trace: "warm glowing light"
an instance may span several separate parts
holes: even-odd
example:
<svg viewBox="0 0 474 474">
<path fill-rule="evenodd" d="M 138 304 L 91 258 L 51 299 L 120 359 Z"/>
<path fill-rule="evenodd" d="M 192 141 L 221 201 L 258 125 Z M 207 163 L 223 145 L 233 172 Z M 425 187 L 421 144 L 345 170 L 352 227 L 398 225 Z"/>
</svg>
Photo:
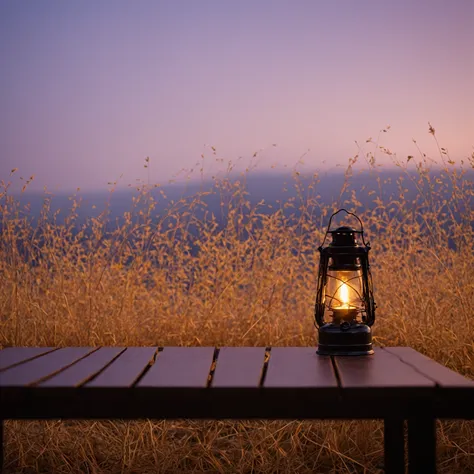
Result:
<svg viewBox="0 0 474 474">
<path fill-rule="evenodd" d="M 349 308 L 349 292 L 346 283 L 342 283 L 340 290 L 340 299 L 342 302 L 341 308 L 342 307 Z"/>
<path fill-rule="evenodd" d="M 331 311 L 338 310 L 340 315 L 342 310 L 344 312 L 355 310 L 360 312 L 363 308 L 363 302 L 360 297 L 363 293 L 362 286 L 362 275 L 360 270 L 354 271 L 339 271 L 337 270 L 328 272 L 329 280 L 326 288 L 327 304 L 327 309 Z"/>
<path fill-rule="evenodd" d="M 354 306 L 350 304 L 349 292 L 349 288 L 347 284 L 343 281 L 339 288 L 338 296 L 340 296 L 338 298 L 341 303 L 340 305 L 335 308 L 336 309 L 354 309 Z"/>
</svg>

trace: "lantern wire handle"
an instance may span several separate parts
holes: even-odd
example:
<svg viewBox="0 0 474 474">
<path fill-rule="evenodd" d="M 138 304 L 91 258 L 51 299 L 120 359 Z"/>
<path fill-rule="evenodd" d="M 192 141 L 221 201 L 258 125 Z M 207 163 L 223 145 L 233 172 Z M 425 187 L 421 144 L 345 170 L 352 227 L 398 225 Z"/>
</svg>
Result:
<svg viewBox="0 0 474 474">
<path fill-rule="evenodd" d="M 367 247 L 370 247 L 370 244 L 365 242 L 364 235 L 364 231 L 363 224 L 360 218 L 355 214 L 343 208 L 342 208 L 337 211 L 331 215 L 326 233 L 325 234 L 323 242 L 321 246 L 319 247 L 321 248 L 323 247 L 331 227 L 331 223 L 334 216 L 343 211 L 357 219 L 360 225 L 361 230 L 356 232 L 361 234 L 363 244 Z"/>
</svg>

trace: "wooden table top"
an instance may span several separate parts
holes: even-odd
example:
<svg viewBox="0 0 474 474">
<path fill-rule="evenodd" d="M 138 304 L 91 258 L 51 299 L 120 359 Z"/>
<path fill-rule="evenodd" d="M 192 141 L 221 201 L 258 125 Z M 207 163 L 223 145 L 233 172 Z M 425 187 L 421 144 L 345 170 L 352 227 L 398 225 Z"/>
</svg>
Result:
<svg viewBox="0 0 474 474">
<path fill-rule="evenodd" d="M 77 347 L 55 348 L 19 347 L 0 350 L 0 398 L 3 418 L 234 418 L 383 418 L 394 412 L 406 412 L 430 407 L 440 417 L 474 419 L 474 382 L 462 376 L 408 347 L 376 348 L 373 356 L 331 357 L 317 355 L 314 347 L 164 347 Z"/>
</svg>

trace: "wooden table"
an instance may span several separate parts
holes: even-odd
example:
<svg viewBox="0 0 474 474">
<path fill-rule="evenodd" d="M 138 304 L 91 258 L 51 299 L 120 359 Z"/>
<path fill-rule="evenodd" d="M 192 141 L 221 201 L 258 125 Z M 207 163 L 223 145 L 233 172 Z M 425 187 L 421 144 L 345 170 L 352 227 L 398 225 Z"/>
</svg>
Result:
<svg viewBox="0 0 474 474">
<path fill-rule="evenodd" d="M 373 356 L 353 357 L 317 356 L 313 347 L 226 347 L 218 349 L 211 347 L 69 347 L 65 348 L 6 348 L 0 352 L 0 419 L 49 419 L 56 418 L 79 419 L 132 419 L 145 418 L 168 419 L 186 418 L 205 419 L 384 419 L 385 464 L 387 473 L 404 473 L 404 421 L 408 423 L 408 461 L 410 473 L 434 473 L 436 469 L 436 418 L 474 419 L 474 383 L 408 347 L 377 348 Z M 2 449 L 1 458 L 3 462 L 3 422 L 1 422 Z"/>
</svg>

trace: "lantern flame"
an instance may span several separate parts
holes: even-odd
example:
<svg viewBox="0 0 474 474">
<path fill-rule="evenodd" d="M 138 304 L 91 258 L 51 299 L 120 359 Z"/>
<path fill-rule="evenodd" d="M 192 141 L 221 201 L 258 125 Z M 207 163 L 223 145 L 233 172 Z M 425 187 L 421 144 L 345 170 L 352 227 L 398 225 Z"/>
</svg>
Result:
<svg viewBox="0 0 474 474">
<path fill-rule="evenodd" d="M 350 308 L 349 299 L 349 290 L 347 284 L 343 282 L 340 288 L 339 294 L 340 298 L 342 304 L 341 304 L 340 308 L 344 308 L 348 309 Z"/>
</svg>

